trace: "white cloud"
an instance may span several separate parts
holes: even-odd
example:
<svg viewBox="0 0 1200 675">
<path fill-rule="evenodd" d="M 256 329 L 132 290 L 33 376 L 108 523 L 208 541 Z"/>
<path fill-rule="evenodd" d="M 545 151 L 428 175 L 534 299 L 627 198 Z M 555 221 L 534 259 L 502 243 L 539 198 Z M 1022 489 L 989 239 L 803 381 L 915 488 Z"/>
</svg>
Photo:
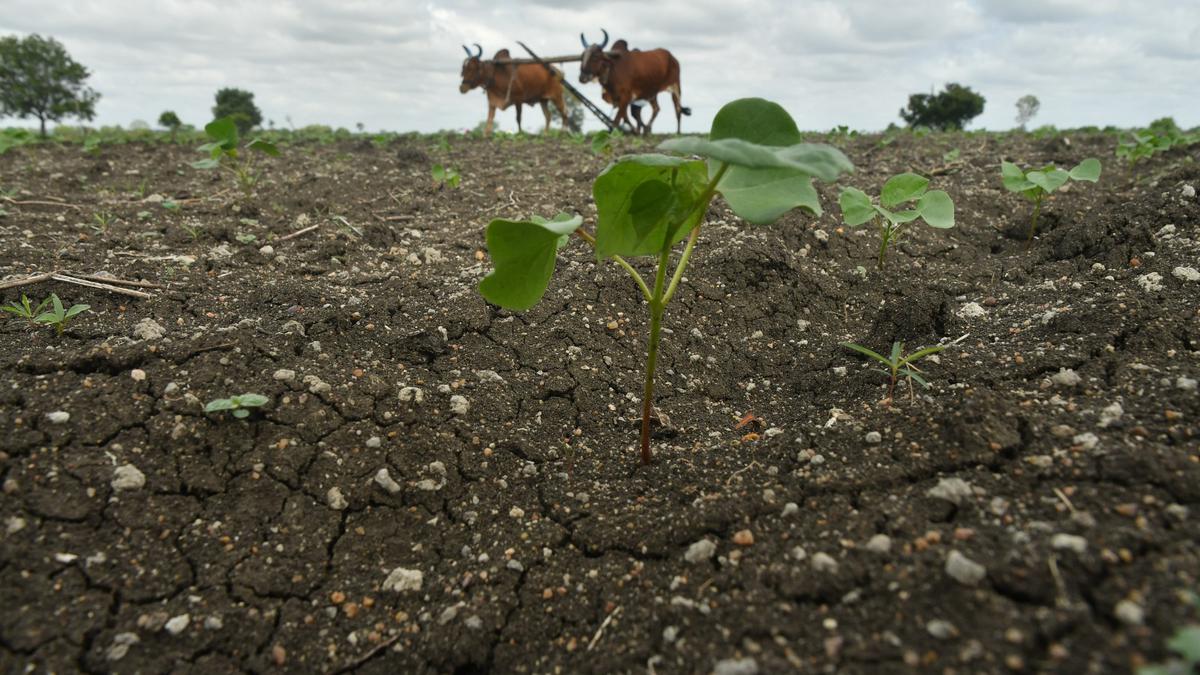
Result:
<svg viewBox="0 0 1200 675">
<path fill-rule="evenodd" d="M 797 0 L 688 0 L 583 2 L 579 0 L 455 0 L 423 2 L 282 0 L 209 2 L 174 0 L 38 1 L 6 0 L 0 34 L 35 32 L 56 37 L 93 72 L 92 85 L 102 93 L 97 122 L 107 124 L 156 119 L 162 109 L 175 109 L 187 122 L 207 122 L 215 89 L 226 85 L 251 89 L 267 119 L 351 127 L 358 121 L 373 129 L 424 130 L 472 127 L 487 114 L 481 93 L 458 94 L 462 43 L 480 43 L 488 55 L 523 40 L 544 55 L 578 53 L 580 32 L 597 41 L 601 28 L 639 48 L 669 47 L 681 61 L 684 102 L 695 110 L 684 130 L 703 131 L 720 105 L 738 96 L 757 95 L 779 100 L 805 128 L 825 129 L 841 124 L 876 130 L 894 121 L 909 95 L 954 81 L 971 86 L 989 99 L 975 126 L 1011 128 L 1016 98 L 1031 92 L 1041 99 L 1043 108 L 1033 123 L 1137 125 L 1167 114 L 1187 126 L 1200 124 L 1200 97 L 1194 85 L 1200 46 L 1195 0 Z M 505 129 L 516 126 L 511 110 L 499 116 Z M 595 84 L 580 87 L 596 101 L 600 94 Z M 577 69 L 567 65 L 568 78 L 577 83 Z"/>
</svg>

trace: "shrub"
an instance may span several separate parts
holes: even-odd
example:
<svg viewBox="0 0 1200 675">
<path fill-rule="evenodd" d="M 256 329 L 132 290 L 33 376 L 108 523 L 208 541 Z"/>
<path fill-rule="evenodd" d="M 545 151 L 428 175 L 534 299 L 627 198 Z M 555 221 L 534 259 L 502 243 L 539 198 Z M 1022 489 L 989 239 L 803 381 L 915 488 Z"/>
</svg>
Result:
<svg viewBox="0 0 1200 675">
<path fill-rule="evenodd" d="M 910 127 L 924 126 L 936 130 L 960 130 L 971 120 L 983 112 L 986 99 L 968 87 L 953 83 L 948 83 L 943 91 L 937 94 L 914 94 L 909 97 L 908 107 L 900 110 L 899 116 L 906 121 Z"/>
</svg>

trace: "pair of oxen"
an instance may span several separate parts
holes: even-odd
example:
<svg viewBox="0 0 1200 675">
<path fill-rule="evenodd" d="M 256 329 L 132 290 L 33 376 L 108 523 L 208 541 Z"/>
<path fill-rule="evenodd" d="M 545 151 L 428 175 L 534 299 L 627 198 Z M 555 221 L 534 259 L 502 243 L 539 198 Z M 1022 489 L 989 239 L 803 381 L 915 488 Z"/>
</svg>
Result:
<svg viewBox="0 0 1200 675">
<path fill-rule="evenodd" d="M 608 50 L 609 36 L 603 28 L 603 42 L 590 44 L 581 32 L 580 38 L 584 51 L 581 57 L 580 82 L 587 83 L 595 79 L 602 85 L 602 99 L 616 107 L 617 113 L 614 122 L 648 134 L 660 110 L 656 96 L 663 91 L 668 91 L 673 99 L 679 133 L 682 115 L 689 115 L 691 110 L 681 105 L 680 65 L 667 49 L 639 50 L 630 48 L 624 39 L 617 40 Z M 491 135 L 496 109 L 503 110 L 516 104 L 517 129 L 521 129 L 522 109 L 524 105 L 540 105 L 545 117 L 547 132 L 551 124 L 551 113 L 548 104 L 553 103 L 563 120 L 563 130 L 568 128 L 561 71 L 549 69 L 538 63 L 513 64 L 509 49 L 500 49 L 491 60 L 482 60 L 482 47 L 475 43 L 475 53 L 463 45 L 468 57 L 463 61 L 461 92 L 465 93 L 477 87 L 485 90 L 489 102 L 485 134 Z M 638 101 L 649 101 L 652 111 L 649 122 L 642 123 Z M 628 113 L 632 105 L 636 128 Z"/>
</svg>

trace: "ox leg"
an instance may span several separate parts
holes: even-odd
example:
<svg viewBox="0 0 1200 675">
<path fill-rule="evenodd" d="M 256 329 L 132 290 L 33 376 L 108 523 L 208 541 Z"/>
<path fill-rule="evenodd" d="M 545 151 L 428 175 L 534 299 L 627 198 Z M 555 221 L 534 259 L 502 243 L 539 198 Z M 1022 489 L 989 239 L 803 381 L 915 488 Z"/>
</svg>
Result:
<svg viewBox="0 0 1200 675">
<path fill-rule="evenodd" d="M 490 137 L 492 134 L 496 109 L 495 105 L 489 105 L 488 115 L 485 127 L 485 137 Z"/>
<path fill-rule="evenodd" d="M 545 118 L 545 127 L 543 133 L 548 135 L 551 125 L 551 114 L 547 100 L 541 100 L 540 105 Z"/>
<path fill-rule="evenodd" d="M 645 135 L 649 135 L 653 124 L 660 111 L 660 107 L 657 101 L 657 97 L 655 97 L 650 99 L 650 104 L 652 112 L 649 122 L 645 126 Z"/>
<path fill-rule="evenodd" d="M 523 104 L 517 102 L 516 107 L 516 115 L 518 126 L 518 134 L 523 133 L 522 126 L 522 112 Z"/>
<path fill-rule="evenodd" d="M 681 123 L 683 108 L 681 101 L 681 94 L 678 85 L 674 85 L 670 90 L 677 120 L 677 135 L 681 133 Z"/>
<path fill-rule="evenodd" d="M 555 106 L 559 112 L 562 124 L 562 130 L 565 132 L 569 132 L 568 115 L 565 103 L 564 98 L 561 94 L 553 101 Z M 549 116 L 547 119 L 547 128 L 549 128 Z"/>
</svg>

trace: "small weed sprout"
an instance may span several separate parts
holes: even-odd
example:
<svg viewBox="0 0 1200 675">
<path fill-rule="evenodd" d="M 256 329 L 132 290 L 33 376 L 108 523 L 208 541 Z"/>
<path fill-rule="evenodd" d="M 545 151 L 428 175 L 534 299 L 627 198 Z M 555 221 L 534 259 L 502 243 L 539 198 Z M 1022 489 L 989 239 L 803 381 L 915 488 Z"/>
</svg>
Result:
<svg viewBox="0 0 1200 675">
<path fill-rule="evenodd" d="M 1003 185 L 1008 191 L 1018 193 L 1034 204 L 1028 238 L 1028 242 L 1032 242 L 1037 230 L 1037 224 L 1044 199 L 1058 190 L 1070 180 L 1097 182 L 1101 174 L 1101 164 L 1097 158 L 1087 158 L 1069 171 L 1057 168 L 1053 165 L 1048 165 L 1040 169 L 1025 171 L 1015 164 L 1005 161 L 1001 162 L 1001 172 Z"/>
<path fill-rule="evenodd" d="M 598 261 L 611 259 L 629 273 L 650 311 L 640 439 L 641 462 L 651 463 L 650 434 L 655 373 L 664 312 L 679 287 L 713 197 L 719 192 L 731 210 L 747 222 L 767 225 L 798 206 L 820 215 L 821 207 L 811 180 L 816 177 L 828 182 L 854 169 L 843 153 L 828 145 L 804 144 L 795 122 L 780 105 L 761 99 L 742 99 L 727 104 L 716 115 L 708 138 L 680 137 L 663 142 L 658 148 L 690 157 L 649 154 L 626 156 L 609 165 L 592 184 L 597 216 L 595 235 L 582 228 L 582 217 L 561 213 L 551 220 L 534 217 L 527 220 L 494 219 L 486 228 L 487 247 L 496 268 L 481 281 L 479 291 L 487 301 L 510 310 L 522 311 L 539 303 L 554 271 L 557 253 L 575 234 L 593 247 Z M 625 258 L 648 255 L 657 261 L 656 273 L 649 283 Z M 670 274 L 673 250 L 687 240 Z"/>
<path fill-rule="evenodd" d="M 258 408 L 267 404 L 270 399 L 260 394 L 252 393 L 248 393 L 238 396 L 233 396 L 229 398 L 211 400 L 205 407 L 205 412 L 210 413 L 229 410 L 234 418 L 243 419 L 249 416 L 251 408 Z"/>
<path fill-rule="evenodd" d="M 890 376 L 889 388 L 886 403 L 890 406 L 894 397 L 894 391 L 898 377 L 903 376 L 909 378 L 910 392 L 910 400 L 914 397 L 912 385 L 913 380 L 928 388 L 932 386 L 920 375 L 920 369 L 915 366 L 915 362 L 925 357 L 944 350 L 945 346 L 933 346 L 920 349 L 907 355 L 903 355 L 903 343 L 899 341 L 893 343 L 890 356 L 886 358 L 880 354 L 866 347 L 850 342 L 844 342 L 840 345 L 858 352 L 882 364 L 887 368 L 884 372 Z"/>
<path fill-rule="evenodd" d="M 93 213 L 93 218 L 94 224 L 90 225 L 91 229 L 98 234 L 103 234 L 107 233 L 111 225 L 115 221 L 115 217 L 112 213 L 105 211 Z"/>
<path fill-rule="evenodd" d="M 33 319 L 34 322 L 49 325 L 54 327 L 58 335 L 62 335 L 70 319 L 81 313 L 90 309 L 90 305 L 82 304 L 76 304 L 66 309 L 57 295 L 52 293 L 49 298 L 41 303 L 36 310 L 37 314 Z M 48 301 L 52 308 L 47 311 L 42 311 Z M 23 295 L 23 309 L 28 306 Z M 10 307 L 4 309 L 11 311 Z"/>
<path fill-rule="evenodd" d="M 211 142 L 200 146 L 199 151 L 209 153 L 211 157 L 191 163 L 192 168 L 204 170 L 222 169 L 233 176 L 242 192 L 247 196 L 252 192 L 260 177 L 254 166 L 255 152 L 275 157 L 279 156 L 279 150 L 274 144 L 259 138 L 254 139 L 239 149 L 239 137 L 236 123 L 230 115 L 211 122 L 205 126 L 205 132 Z"/>
<path fill-rule="evenodd" d="M 439 190 L 443 189 L 447 186 L 455 190 L 459 185 L 461 180 L 459 172 L 454 168 L 440 164 L 433 164 L 431 171 L 432 179 Z"/>
<path fill-rule="evenodd" d="M 611 155 L 613 151 L 613 141 L 621 136 L 621 132 L 617 131 L 599 131 L 591 136 L 590 147 L 592 153 L 597 156 L 604 156 Z"/>
<path fill-rule="evenodd" d="M 15 301 L 10 301 L 8 305 L 0 307 L 0 311 L 8 312 L 31 323 L 36 323 L 35 319 L 51 301 L 48 297 L 34 308 L 26 295 L 22 294 L 20 304 Z"/>
<path fill-rule="evenodd" d="M 839 198 L 844 222 L 851 227 L 878 220 L 881 238 L 877 264 L 882 270 L 888 248 L 899 239 L 907 224 L 920 218 L 934 228 L 949 229 L 955 226 L 953 202 L 947 193 L 941 190 L 926 191 L 930 180 L 914 173 L 905 173 L 891 177 L 882 187 L 878 206 L 864 191 L 851 187 L 842 188 Z M 915 207 L 896 212 L 890 209 L 916 200 Z"/>
</svg>

